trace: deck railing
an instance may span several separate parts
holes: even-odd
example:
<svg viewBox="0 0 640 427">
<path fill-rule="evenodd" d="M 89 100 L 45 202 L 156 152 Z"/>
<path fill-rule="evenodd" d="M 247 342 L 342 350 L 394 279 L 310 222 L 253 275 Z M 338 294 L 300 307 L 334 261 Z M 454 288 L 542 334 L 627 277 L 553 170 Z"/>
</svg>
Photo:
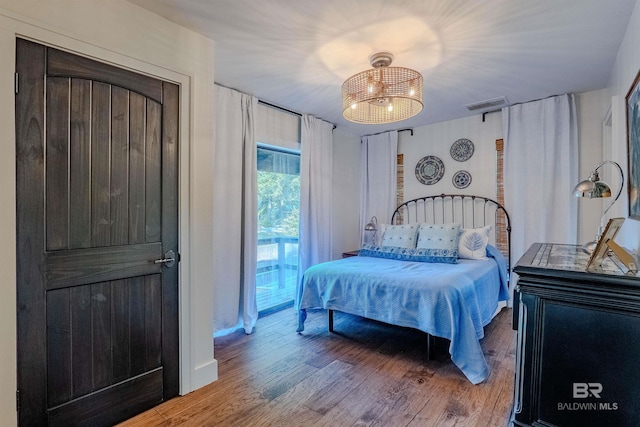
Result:
<svg viewBox="0 0 640 427">
<path fill-rule="evenodd" d="M 258 305 L 259 310 L 264 310 L 293 300 L 297 275 L 298 237 L 284 236 L 258 239 L 258 249 L 256 278 Z"/>
</svg>

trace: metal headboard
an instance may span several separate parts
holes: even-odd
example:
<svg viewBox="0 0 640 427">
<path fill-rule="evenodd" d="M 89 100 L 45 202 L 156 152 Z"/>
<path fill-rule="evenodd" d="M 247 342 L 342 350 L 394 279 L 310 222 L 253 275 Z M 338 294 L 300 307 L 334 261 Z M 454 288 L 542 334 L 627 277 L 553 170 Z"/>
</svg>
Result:
<svg viewBox="0 0 640 427">
<path fill-rule="evenodd" d="M 498 248 L 507 257 L 509 273 L 511 269 L 510 251 L 511 247 L 511 227 L 508 212 L 501 204 L 491 199 L 482 196 L 453 194 L 442 194 L 438 195 L 426 196 L 407 201 L 398 206 L 392 215 L 391 224 L 424 223 L 439 224 L 457 222 L 464 228 L 476 228 L 488 225 L 493 225 L 493 234 L 490 239 L 490 243 Z"/>
</svg>

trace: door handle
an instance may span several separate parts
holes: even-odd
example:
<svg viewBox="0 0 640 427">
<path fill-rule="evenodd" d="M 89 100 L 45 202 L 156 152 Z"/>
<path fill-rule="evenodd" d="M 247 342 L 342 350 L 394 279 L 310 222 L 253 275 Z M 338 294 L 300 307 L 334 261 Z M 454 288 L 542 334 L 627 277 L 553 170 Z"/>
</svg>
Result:
<svg viewBox="0 0 640 427">
<path fill-rule="evenodd" d="M 154 264 L 163 264 L 165 267 L 170 268 L 174 266 L 176 262 L 176 256 L 174 251 L 173 250 L 169 250 L 164 254 L 164 258 L 153 260 Z"/>
</svg>

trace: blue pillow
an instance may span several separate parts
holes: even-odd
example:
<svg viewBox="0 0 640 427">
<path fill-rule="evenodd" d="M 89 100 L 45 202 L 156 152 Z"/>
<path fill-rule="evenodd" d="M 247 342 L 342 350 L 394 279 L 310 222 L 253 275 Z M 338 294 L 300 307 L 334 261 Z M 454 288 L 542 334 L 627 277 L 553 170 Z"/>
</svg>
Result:
<svg viewBox="0 0 640 427">
<path fill-rule="evenodd" d="M 391 246 L 384 246 L 364 245 L 359 252 L 360 256 L 374 257 L 407 261 L 438 263 L 457 263 L 458 255 L 458 251 L 457 247 L 453 249 L 439 249 L 417 248 L 406 248 Z"/>
<path fill-rule="evenodd" d="M 451 251 L 456 250 L 459 252 L 458 241 L 458 236 L 460 228 L 460 223 L 434 224 L 428 224 L 424 223 L 420 224 L 418 237 L 417 248 L 436 249 L 447 249 Z"/>
</svg>

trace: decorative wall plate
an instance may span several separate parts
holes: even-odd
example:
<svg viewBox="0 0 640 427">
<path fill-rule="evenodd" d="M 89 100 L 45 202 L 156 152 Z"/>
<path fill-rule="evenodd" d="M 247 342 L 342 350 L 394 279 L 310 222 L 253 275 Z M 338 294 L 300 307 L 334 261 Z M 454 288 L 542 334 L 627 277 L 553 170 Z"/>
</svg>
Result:
<svg viewBox="0 0 640 427">
<path fill-rule="evenodd" d="M 469 186 L 472 180 L 472 178 L 469 172 L 462 170 L 460 170 L 454 174 L 452 180 L 453 184 L 456 188 L 461 189 L 465 188 Z"/>
<path fill-rule="evenodd" d="M 435 156 L 426 156 L 420 159 L 416 165 L 415 172 L 416 177 L 421 184 L 430 185 L 435 184 L 443 177 L 445 169 L 444 165 L 441 159 Z"/>
<path fill-rule="evenodd" d="M 474 145 L 469 139 L 463 138 L 455 141 L 450 148 L 450 152 L 451 156 L 454 160 L 462 162 L 467 160 L 473 156 L 474 150 Z"/>
</svg>

